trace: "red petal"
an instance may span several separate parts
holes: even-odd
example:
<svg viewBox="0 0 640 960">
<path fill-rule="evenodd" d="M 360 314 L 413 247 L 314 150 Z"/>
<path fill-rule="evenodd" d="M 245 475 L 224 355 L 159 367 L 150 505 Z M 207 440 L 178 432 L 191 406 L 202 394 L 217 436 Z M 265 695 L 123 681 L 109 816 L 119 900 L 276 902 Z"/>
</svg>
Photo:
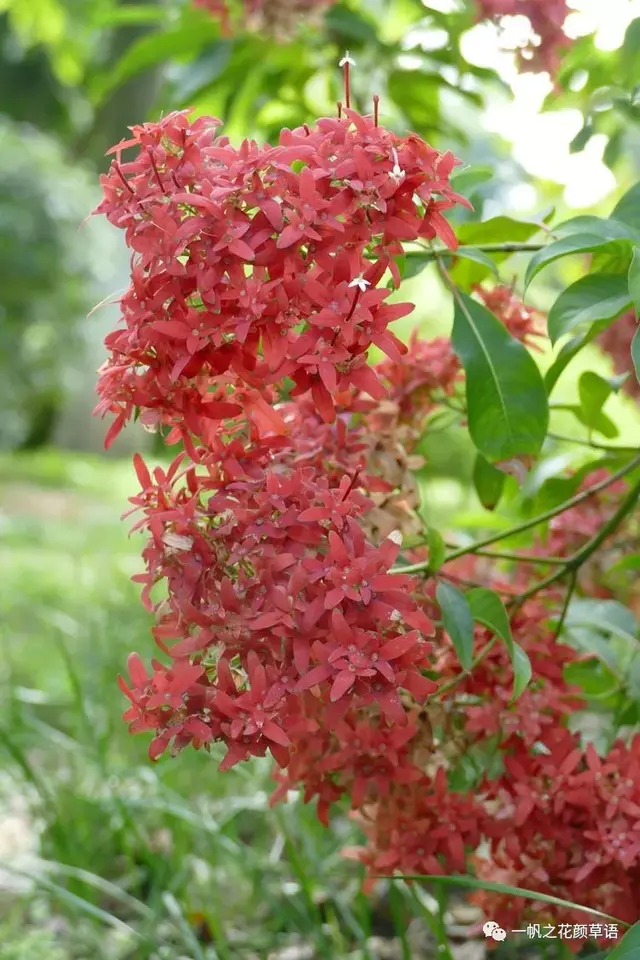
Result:
<svg viewBox="0 0 640 960">
<path fill-rule="evenodd" d="M 285 747 L 291 746 L 291 743 L 285 732 L 272 721 L 267 721 L 262 728 L 262 732 L 264 736 L 275 743 Z"/>
<path fill-rule="evenodd" d="M 134 686 L 141 687 L 148 685 L 149 681 L 149 676 L 142 660 L 137 653 L 131 653 L 127 660 L 127 666 L 129 674 Z"/>
<path fill-rule="evenodd" d="M 334 702 L 342 698 L 354 684 L 355 680 L 355 674 L 347 671 L 343 671 L 338 674 L 333 683 L 330 694 L 330 699 Z"/>
<path fill-rule="evenodd" d="M 392 660 L 401 656 L 417 645 L 418 636 L 415 632 L 411 632 L 404 635 L 400 635 L 387 641 L 382 647 L 379 652 L 380 657 L 386 660 Z"/>
</svg>

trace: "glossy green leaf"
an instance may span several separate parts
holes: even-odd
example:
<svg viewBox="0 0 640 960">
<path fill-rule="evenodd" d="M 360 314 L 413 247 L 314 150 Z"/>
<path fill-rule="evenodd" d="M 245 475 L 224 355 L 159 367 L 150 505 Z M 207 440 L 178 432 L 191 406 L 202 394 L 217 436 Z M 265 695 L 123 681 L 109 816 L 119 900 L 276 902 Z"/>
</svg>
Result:
<svg viewBox="0 0 640 960">
<path fill-rule="evenodd" d="M 511 655 L 513 647 L 513 639 L 508 616 L 505 608 L 498 594 L 487 588 L 478 587 L 467 591 L 466 598 L 473 618 L 491 630 L 505 642 Z"/>
<path fill-rule="evenodd" d="M 580 686 L 586 697 L 592 700 L 601 700 L 610 697 L 620 689 L 619 681 L 606 663 L 594 656 L 590 659 L 576 661 L 567 665 L 564 670 L 564 676 L 568 684 Z"/>
<path fill-rule="evenodd" d="M 627 224 L 636 230 L 640 231 L 640 183 L 635 183 L 627 192 L 618 203 L 612 212 L 611 217 L 617 221 Z"/>
<path fill-rule="evenodd" d="M 516 700 L 529 685 L 532 678 L 532 666 L 528 655 L 524 649 L 514 641 L 513 661 L 514 677 L 514 682 L 513 699 Z"/>
<path fill-rule="evenodd" d="M 531 663 L 527 654 L 513 639 L 508 615 L 503 603 L 498 594 L 488 588 L 474 588 L 466 593 L 466 598 L 473 618 L 491 630 L 504 641 L 507 647 L 514 671 L 514 688 L 513 695 L 515 699 L 523 692 L 531 681 L 532 673 Z"/>
<path fill-rule="evenodd" d="M 636 378 L 640 383 L 640 326 L 635 333 L 631 345 L 631 356 L 634 367 Z"/>
<path fill-rule="evenodd" d="M 573 405 L 567 405 L 558 409 L 564 409 L 573 414 L 579 422 L 589 429 L 593 430 L 608 439 L 616 439 L 619 435 L 619 431 L 615 423 L 602 411 L 599 412 L 592 422 L 587 420 L 581 406 Z"/>
<path fill-rule="evenodd" d="M 608 955 L 607 960 L 637 960 L 640 955 L 640 921 L 629 930 L 620 941 Z"/>
<path fill-rule="evenodd" d="M 471 876 L 450 876 L 410 874 L 411 875 L 395 875 L 387 879 L 412 880 L 419 880 L 438 883 L 447 886 L 455 886 L 470 889 L 484 890 L 555 905 L 571 910 L 576 910 L 596 916 L 625 928 L 629 926 L 626 922 L 603 912 L 550 895 L 510 885 L 481 880 Z M 629 953 L 623 960 L 635 960 Z M 376 875 L 381 878 L 387 878 L 382 875 Z M 619 956 L 616 960 L 622 960 Z"/>
<path fill-rule="evenodd" d="M 487 245 L 495 244 L 524 243 L 540 231 L 541 227 L 539 223 L 514 220 L 505 216 L 499 216 L 483 222 L 468 221 L 456 227 L 456 233 L 461 245 L 478 248 Z M 489 270 L 487 266 L 467 259 L 456 262 L 452 269 L 452 277 L 461 288 L 469 290 L 489 277 Z M 513 256 L 513 252 L 496 251 L 491 254 L 494 264 L 499 265 Z"/>
<path fill-rule="evenodd" d="M 474 638 L 474 620 L 465 596 L 451 584 L 439 582 L 436 592 L 436 598 L 441 610 L 444 628 L 451 639 L 463 669 L 468 670 L 471 666 L 472 662 Z"/>
<path fill-rule="evenodd" d="M 611 384 L 602 377 L 591 371 L 585 371 L 580 377 L 578 384 L 578 391 L 585 425 L 590 429 L 594 429 L 599 420 L 604 404 L 613 391 Z"/>
<path fill-rule="evenodd" d="M 635 307 L 636 311 L 640 313 L 640 247 L 635 247 L 633 254 L 633 258 L 629 269 L 628 280 L 628 288 L 631 301 Z"/>
<path fill-rule="evenodd" d="M 630 240 L 634 241 L 640 236 L 634 227 L 613 218 L 603 218 L 590 215 L 579 215 L 553 227 L 553 232 L 556 237 L 562 237 L 574 234 L 593 234 L 605 239 L 616 240 Z"/>
<path fill-rule="evenodd" d="M 525 277 L 525 289 L 529 286 L 535 277 L 547 266 L 559 259 L 571 255 L 589 253 L 606 248 L 611 248 L 617 245 L 625 245 L 631 250 L 631 241 L 617 240 L 612 240 L 594 233 L 579 233 L 566 236 L 550 244 L 543 249 L 534 254 L 528 266 Z"/>
<path fill-rule="evenodd" d="M 622 275 L 593 274 L 582 278 L 565 290 L 551 307 L 548 317 L 548 331 L 551 341 L 555 344 L 559 338 L 584 324 L 605 320 L 611 320 L 618 316 L 629 307 L 631 300 L 626 278 Z"/>
<path fill-rule="evenodd" d="M 528 221 L 520 221 L 504 216 L 498 216 L 480 223 L 472 222 L 461 225 L 457 231 L 458 238 L 461 244 L 476 246 L 491 243 L 526 242 L 542 229 L 539 223 Z"/>
<path fill-rule="evenodd" d="M 494 510 L 501 499 L 506 481 L 506 474 L 496 468 L 482 454 L 478 453 L 475 462 L 473 472 L 473 482 L 480 501 L 486 510 Z"/>
<path fill-rule="evenodd" d="M 96 26 L 109 27 L 127 25 L 134 25 L 147 23 L 160 22 L 166 18 L 167 12 L 162 5 L 134 4 L 109 7 L 96 15 Z"/>
<path fill-rule="evenodd" d="M 466 372 L 466 395 L 470 436 L 479 452 L 492 462 L 528 454 L 534 455 L 539 452 L 546 436 L 549 415 L 546 390 L 538 367 L 526 348 L 511 336 L 502 324 L 486 307 L 462 293 L 456 295 L 452 342 Z"/>
<path fill-rule="evenodd" d="M 409 251 L 404 254 L 404 259 L 401 268 L 402 279 L 406 280 L 418 275 L 428 266 L 433 263 L 435 259 L 433 254 L 414 251 Z"/>
<path fill-rule="evenodd" d="M 495 175 L 494 169 L 489 166 L 479 166 L 464 170 L 451 176 L 451 183 L 455 191 L 465 196 L 469 196 L 478 187 L 484 183 L 491 181 Z"/>
<path fill-rule="evenodd" d="M 614 575 L 620 572 L 631 571 L 640 571 L 640 553 L 624 556 L 607 569 L 608 575 Z"/>
<path fill-rule="evenodd" d="M 455 252 L 455 259 L 470 260 L 485 267 L 497 278 L 499 277 L 498 267 L 490 255 L 477 248 L 464 246 L 466 247 L 459 247 Z"/>
<path fill-rule="evenodd" d="M 99 104 L 112 92 L 132 77 L 172 58 L 184 56 L 194 57 L 219 38 L 219 27 L 213 18 L 198 18 L 179 25 L 172 29 L 145 34 L 131 45 L 117 62 L 110 65 L 108 70 L 96 77 L 91 86 L 90 94 L 94 104 Z"/>
<path fill-rule="evenodd" d="M 594 323 L 590 328 L 579 334 L 563 345 L 556 359 L 546 372 L 544 380 L 548 395 L 550 395 L 563 372 L 572 360 L 605 329 L 614 321 L 608 320 Z"/>
</svg>

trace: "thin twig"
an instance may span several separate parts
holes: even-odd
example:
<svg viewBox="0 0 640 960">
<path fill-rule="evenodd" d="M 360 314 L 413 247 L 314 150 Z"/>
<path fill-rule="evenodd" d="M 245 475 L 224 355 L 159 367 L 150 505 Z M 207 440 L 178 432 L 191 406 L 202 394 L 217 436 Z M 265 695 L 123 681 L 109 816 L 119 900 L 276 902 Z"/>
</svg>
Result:
<svg viewBox="0 0 640 960">
<path fill-rule="evenodd" d="M 557 640 L 560 636 L 564 627 L 568 613 L 569 607 L 577 584 L 578 570 L 576 569 L 571 571 L 570 581 L 568 587 L 561 615 L 555 630 L 555 640 Z"/>
<path fill-rule="evenodd" d="M 640 480 L 632 488 L 612 517 L 604 524 L 599 532 L 571 557 L 567 559 L 563 567 L 515 598 L 518 605 L 530 597 L 552 585 L 567 575 L 576 573 L 580 568 L 599 548 L 602 544 L 620 525 L 633 510 L 640 498 Z"/>
<path fill-rule="evenodd" d="M 509 552 L 475 549 L 474 555 L 517 562 L 528 563 L 542 565 L 564 565 L 566 562 L 566 558 L 550 556 L 545 557 Z M 458 549 L 456 544 L 446 543 L 447 548 Z"/>
<path fill-rule="evenodd" d="M 557 442 L 570 443 L 612 453 L 635 453 L 638 447 L 609 445 L 589 440 L 589 441 L 550 432 L 546 435 L 550 439 L 556 440 Z"/>
<path fill-rule="evenodd" d="M 446 558 L 442 566 L 460 557 L 470 554 L 474 554 L 478 550 L 526 531 L 546 522 L 589 499 L 598 493 L 607 488 L 640 466 L 640 453 L 623 467 L 604 480 L 588 488 L 562 504 L 507 530 L 475 542 L 467 547 L 457 549 Z M 411 574 L 425 572 L 429 575 L 429 562 L 421 562 L 412 565 L 394 568 L 389 572 Z"/>
</svg>

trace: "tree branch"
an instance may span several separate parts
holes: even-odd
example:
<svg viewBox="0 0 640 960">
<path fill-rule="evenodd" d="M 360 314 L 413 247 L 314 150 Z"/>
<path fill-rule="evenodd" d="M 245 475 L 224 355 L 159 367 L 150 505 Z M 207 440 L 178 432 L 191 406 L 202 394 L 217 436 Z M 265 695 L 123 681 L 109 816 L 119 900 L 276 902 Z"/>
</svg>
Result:
<svg viewBox="0 0 640 960">
<path fill-rule="evenodd" d="M 503 532 L 489 536 L 466 547 L 454 551 L 446 557 L 442 566 L 460 557 L 478 552 L 478 550 L 531 529 L 559 515 L 589 499 L 596 494 L 607 488 L 640 466 L 640 453 L 623 467 L 604 480 L 596 484 L 557 507 L 553 508 L 538 516 L 515 526 Z M 411 574 L 424 572 L 428 576 L 432 575 L 428 561 L 423 561 L 418 563 L 392 569 L 390 572 L 395 573 Z M 609 525 L 604 526 L 599 538 Z M 607 531 L 602 539 L 609 535 Z"/>
<path fill-rule="evenodd" d="M 563 568 L 558 570 L 514 599 L 515 603 L 520 604 L 525 600 L 558 581 L 568 574 L 576 575 L 580 568 L 599 548 L 602 544 L 620 525 L 633 510 L 640 498 L 640 479 L 634 485 L 617 510 L 607 522 L 603 525 L 602 529 L 579 550 L 572 557 L 568 558 Z"/>
</svg>

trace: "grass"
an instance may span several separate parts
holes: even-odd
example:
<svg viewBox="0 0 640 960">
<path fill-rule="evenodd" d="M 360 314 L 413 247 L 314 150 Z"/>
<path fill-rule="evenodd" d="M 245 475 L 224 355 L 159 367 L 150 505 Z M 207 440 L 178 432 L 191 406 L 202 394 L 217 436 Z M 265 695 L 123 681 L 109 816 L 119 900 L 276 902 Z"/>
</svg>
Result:
<svg viewBox="0 0 640 960">
<path fill-rule="evenodd" d="M 185 957 L 195 960 L 266 957 L 300 937 L 320 957 L 366 957 L 372 911 L 358 893 L 358 876 L 338 853 L 357 834 L 344 817 L 328 832 L 316 820 L 314 810 L 295 799 L 276 810 L 269 810 L 270 764 L 257 763 L 220 775 L 215 759 L 191 751 L 153 766 L 146 757 L 147 739 L 130 737 L 121 719 L 124 702 L 115 680 L 131 649 L 150 653 L 149 620 L 128 577 L 140 567 L 140 539 L 127 537 L 128 524 L 118 521 L 134 483 L 131 464 L 49 453 L 0 461 L 0 692 L 4 706 L 0 728 L 0 810 L 18 795 L 27 805 L 28 831 L 39 849 L 27 867 L 16 854 L 5 873 L 30 889 L 0 896 L 0 960 L 46 956 L 52 960 L 99 956 L 111 960 L 138 960 Z M 0 815 L 0 845 L 4 825 L 12 822 Z"/>
</svg>

